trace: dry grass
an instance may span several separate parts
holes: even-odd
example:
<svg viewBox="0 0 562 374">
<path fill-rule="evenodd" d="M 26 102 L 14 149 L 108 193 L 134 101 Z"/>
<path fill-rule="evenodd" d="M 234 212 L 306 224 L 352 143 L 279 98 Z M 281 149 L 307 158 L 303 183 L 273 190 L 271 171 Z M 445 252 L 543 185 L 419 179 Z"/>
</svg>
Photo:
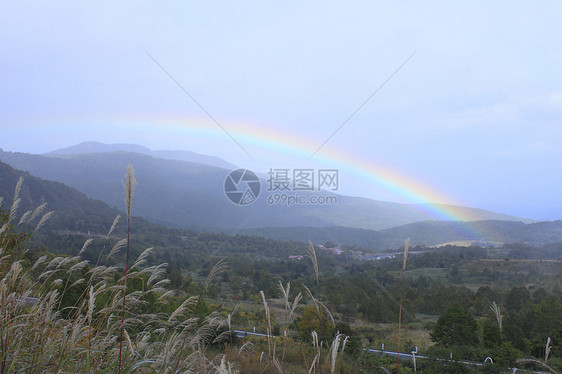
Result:
<svg viewBox="0 0 562 374">
<path fill-rule="evenodd" d="M 308 243 L 306 255 L 311 261 L 314 269 L 316 279 L 317 287 L 318 289 L 319 287 L 319 268 L 315 250 L 313 243 L 309 240 Z"/>
<path fill-rule="evenodd" d="M 164 277 L 166 264 L 146 266 L 145 261 L 152 249 L 146 249 L 116 282 L 117 267 L 98 264 L 111 262 L 111 258 L 124 246 L 123 240 L 93 267 L 80 257 L 87 252 L 90 240 L 85 242 L 77 257 L 43 256 L 28 266 L 24 265 L 27 242 L 23 242 L 17 227 L 39 220 L 36 229 L 40 228 L 53 213 L 41 214 L 45 207 L 41 206 L 33 212 L 26 212 L 16 221 L 22 179 L 16 185 L 13 203 L 0 228 L 0 373 L 22 372 L 33 373 L 65 372 L 80 373 L 111 373 L 119 371 L 141 373 L 230 373 L 236 370 L 221 356 L 208 359 L 206 352 L 210 345 L 225 340 L 230 336 L 228 319 L 212 314 L 200 321 L 191 314 L 198 297 L 187 298 L 171 315 L 142 312 L 151 298 L 157 303 L 167 303 L 171 293 L 166 287 L 168 282 Z M 78 286 L 84 290 L 72 308 L 61 309 L 62 297 Z M 143 291 L 126 287 L 127 279 L 143 280 Z M 126 196 L 132 199 L 133 176 L 126 185 Z M 76 278 L 85 271 L 87 276 L 70 283 L 63 280 Z M 131 207 L 129 199 L 127 203 L 128 221 Z M 110 231 L 118 224 L 116 219 Z"/>
<path fill-rule="evenodd" d="M 401 329 L 402 315 L 404 296 L 404 279 L 406 268 L 408 251 L 409 247 L 410 239 L 409 237 L 405 242 L 403 258 L 403 263 L 401 281 L 401 286 L 402 290 L 400 300 L 399 308 L 398 331 L 398 352 L 397 365 L 398 373 L 400 373 L 400 360 L 399 355 L 400 357 L 401 337 Z"/>
<path fill-rule="evenodd" d="M 500 307 L 497 305 L 495 301 L 493 301 L 491 307 L 490 307 L 494 314 L 495 315 L 498 326 L 500 332 L 500 336 L 503 337 L 503 316 L 501 313 Z"/>
<path fill-rule="evenodd" d="M 167 288 L 169 282 L 165 277 L 167 264 L 147 266 L 146 261 L 152 249 L 145 249 L 134 262 L 130 257 L 130 228 L 133 193 L 135 182 L 132 166 L 125 176 L 125 203 L 127 214 L 127 237 L 120 240 L 108 251 L 102 250 L 95 264 L 90 264 L 83 258 L 92 244 L 92 239 L 86 240 L 75 257 L 49 255 L 41 257 L 31 264 L 26 264 L 26 241 L 18 233 L 18 225 L 26 225 L 38 221 L 35 229 L 40 229 L 53 212 L 44 213 L 45 205 L 21 215 L 18 221 L 19 193 L 23 180 L 18 181 L 11 209 L 0 222 L 0 374 L 15 372 L 40 373 L 236 373 L 236 366 L 231 362 L 254 362 L 261 372 L 295 372 L 294 357 L 285 365 L 286 354 L 294 355 L 299 348 L 308 373 L 339 372 L 338 360 L 345 348 L 348 338 L 338 332 L 331 343 L 319 341 L 317 332 L 313 332 L 313 347 L 298 345 L 287 335 L 275 339 L 271 337 L 272 321 L 270 308 L 263 292 L 261 294 L 266 316 L 268 336 L 266 342 L 267 352 L 257 353 L 252 343 L 247 343 L 237 350 L 226 348 L 223 354 L 209 348 L 231 338 L 231 318 L 234 311 L 225 317 L 213 312 L 205 318 L 196 318 L 194 312 L 201 295 L 186 298 L 169 314 L 147 311 L 164 309 L 158 305 L 168 303 L 174 292 Z M 280 313 L 286 326 L 290 326 L 302 298 L 302 293 L 292 296 L 290 283 L 280 285 Z M 305 287 L 319 315 L 326 313 L 334 323 L 328 308 Z M 223 258 L 214 266 L 205 283 L 205 289 L 215 276 L 226 270 L 226 263 Z M 71 307 L 62 308 L 64 296 L 78 290 L 79 295 Z M 309 255 L 314 267 L 317 285 L 319 274 L 314 247 L 309 243 Z M 125 257 L 125 269 L 122 273 L 116 265 L 117 259 Z M 109 238 L 119 221 L 117 216 L 105 238 Z M 135 282 L 142 282 L 142 288 L 134 287 Z"/>
</svg>

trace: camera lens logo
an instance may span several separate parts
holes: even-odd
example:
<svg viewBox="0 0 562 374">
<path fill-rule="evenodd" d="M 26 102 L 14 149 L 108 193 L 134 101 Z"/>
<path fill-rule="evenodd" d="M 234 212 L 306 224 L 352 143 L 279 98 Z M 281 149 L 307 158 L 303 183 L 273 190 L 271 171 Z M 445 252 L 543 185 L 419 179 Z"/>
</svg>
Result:
<svg viewBox="0 0 562 374">
<path fill-rule="evenodd" d="M 224 185 L 224 192 L 230 201 L 237 205 L 250 205 L 258 198 L 261 188 L 261 182 L 255 173 L 247 169 L 237 169 L 230 173 L 225 180 Z"/>
</svg>

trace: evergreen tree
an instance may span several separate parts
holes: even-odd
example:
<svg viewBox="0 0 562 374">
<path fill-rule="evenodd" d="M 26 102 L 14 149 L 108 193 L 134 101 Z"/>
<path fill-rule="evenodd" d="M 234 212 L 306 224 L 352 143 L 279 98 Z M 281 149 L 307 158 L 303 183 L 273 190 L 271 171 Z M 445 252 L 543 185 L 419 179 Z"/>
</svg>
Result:
<svg viewBox="0 0 562 374">
<path fill-rule="evenodd" d="M 431 334 L 431 339 L 439 345 L 468 346 L 476 346 L 478 343 L 478 327 L 475 320 L 460 303 L 456 303 L 449 307 L 444 314 L 440 316 Z"/>
</svg>

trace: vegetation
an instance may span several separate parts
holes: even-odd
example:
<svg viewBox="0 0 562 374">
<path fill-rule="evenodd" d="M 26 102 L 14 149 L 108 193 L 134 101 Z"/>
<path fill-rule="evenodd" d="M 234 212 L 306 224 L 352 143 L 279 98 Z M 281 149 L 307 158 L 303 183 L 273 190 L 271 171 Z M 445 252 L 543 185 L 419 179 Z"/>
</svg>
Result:
<svg viewBox="0 0 562 374">
<path fill-rule="evenodd" d="M 483 240 L 477 233 L 482 233 L 487 241 L 533 243 L 539 245 L 562 241 L 561 230 L 562 222 L 528 224 L 504 221 L 482 221 L 471 223 L 426 221 L 433 218 L 417 206 L 376 201 L 354 197 L 338 196 L 338 205 L 320 205 L 292 206 L 290 210 L 283 206 L 268 206 L 264 197 L 242 211 L 225 199 L 222 187 L 229 170 L 193 163 L 156 158 L 144 154 L 128 152 L 103 152 L 44 156 L 0 151 L 0 159 L 18 169 L 27 171 L 38 177 L 63 183 L 107 204 L 111 207 L 122 207 L 122 198 L 120 182 L 122 172 L 129 163 L 135 165 L 138 178 L 144 182 L 138 191 L 135 214 L 152 222 L 172 227 L 211 231 L 229 229 L 239 233 L 305 242 L 309 239 L 316 243 L 341 237 L 341 244 L 353 244 L 368 248 L 401 248 L 404 238 L 412 237 L 412 245 L 433 245 L 459 240 Z M 494 213 L 464 208 L 457 212 L 461 216 L 481 217 L 485 220 L 502 220 L 521 219 Z M 239 231 L 245 228 L 258 228 L 264 226 L 282 226 L 255 231 Z M 349 226 L 369 230 L 350 229 Z M 306 227 L 312 224 L 318 227 Z"/>
<path fill-rule="evenodd" d="M 478 330 L 476 321 L 461 304 L 457 303 L 450 306 L 444 314 L 440 316 L 431 333 L 431 339 L 439 345 L 448 346 L 475 346 L 479 344 L 478 334 Z"/>
<path fill-rule="evenodd" d="M 40 232 L 52 213 L 43 214 L 46 206 L 19 215 L 23 183 L 19 181 L 9 210 L 0 208 L 0 372 L 123 372 L 236 372 L 253 373 L 276 372 L 338 373 L 385 372 L 500 372 L 508 367 L 561 371 L 562 361 L 557 350 L 562 341 L 562 296 L 560 261 L 550 256 L 561 248 L 550 245 L 540 248 L 516 245 L 493 248 L 471 247 L 409 248 L 407 263 L 401 255 L 375 261 L 364 261 L 362 250 L 349 248 L 339 257 L 316 246 L 254 237 L 180 231 L 149 226 L 147 232 L 134 231 L 135 220 L 130 221 L 131 239 L 125 240 L 126 231 L 121 220 L 113 220 L 104 236 L 75 232 Z M 360 348 L 382 348 L 404 352 L 413 358 L 398 364 L 396 359 L 375 355 Z M 481 363 L 489 356 L 487 366 L 479 367 L 448 361 L 452 357 Z M 268 336 L 237 336 L 233 330 L 255 331 Z M 127 256 L 124 250 L 128 243 L 131 250 Z M 300 253 L 302 259 L 287 258 Z M 416 345 L 417 354 L 409 354 Z"/>
<path fill-rule="evenodd" d="M 227 320 L 212 312 L 199 318 L 195 315 L 198 298 L 188 297 L 169 313 L 164 312 L 170 307 L 161 306 L 169 302 L 172 293 L 166 289 L 165 264 L 144 266 L 151 249 L 145 250 L 132 265 L 127 273 L 129 281 L 117 267 L 98 265 L 91 267 L 80 256 L 87 251 L 90 241 L 86 242 L 77 256 L 55 256 L 49 253 L 37 253 L 27 249 L 30 235 L 17 227 L 32 222 L 41 212 L 41 208 L 25 213 L 19 220 L 15 219 L 19 202 L 20 178 L 10 211 L 0 214 L 0 335 L 0 372 L 114 372 L 121 369 L 125 372 L 205 372 L 222 369 L 220 360 L 206 357 L 206 348 L 228 338 Z M 105 256 L 109 259 L 126 244 L 122 239 Z M 47 213 L 39 221 L 35 229 L 39 229 L 51 214 Z"/>
</svg>

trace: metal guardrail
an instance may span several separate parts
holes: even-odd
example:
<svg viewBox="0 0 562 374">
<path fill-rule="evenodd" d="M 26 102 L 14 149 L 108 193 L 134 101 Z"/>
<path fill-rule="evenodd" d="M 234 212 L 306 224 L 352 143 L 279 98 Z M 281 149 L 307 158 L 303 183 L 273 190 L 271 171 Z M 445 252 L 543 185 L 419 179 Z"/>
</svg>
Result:
<svg viewBox="0 0 562 374">
<path fill-rule="evenodd" d="M 412 353 L 415 353 L 415 359 L 433 359 L 437 361 L 442 361 L 446 362 L 459 363 L 466 365 L 479 366 L 479 367 L 483 366 L 488 361 L 490 361 L 492 365 L 494 363 L 490 357 L 486 357 L 483 363 L 463 360 L 446 359 L 442 358 L 430 357 L 423 355 L 417 354 L 417 349 L 409 353 L 406 353 L 375 349 L 362 348 L 362 350 L 367 352 L 394 357 L 398 358 L 402 360 L 408 360 L 412 359 Z M 242 330 L 233 330 L 237 337 L 242 338 L 250 336 L 268 337 L 275 338 L 279 338 L 279 336 L 271 335 L 266 334 L 262 333 L 251 332 Z M 532 371 L 533 373 L 538 374 L 550 374 L 542 371 Z M 509 368 L 509 370 L 513 370 L 515 368 Z"/>
</svg>

